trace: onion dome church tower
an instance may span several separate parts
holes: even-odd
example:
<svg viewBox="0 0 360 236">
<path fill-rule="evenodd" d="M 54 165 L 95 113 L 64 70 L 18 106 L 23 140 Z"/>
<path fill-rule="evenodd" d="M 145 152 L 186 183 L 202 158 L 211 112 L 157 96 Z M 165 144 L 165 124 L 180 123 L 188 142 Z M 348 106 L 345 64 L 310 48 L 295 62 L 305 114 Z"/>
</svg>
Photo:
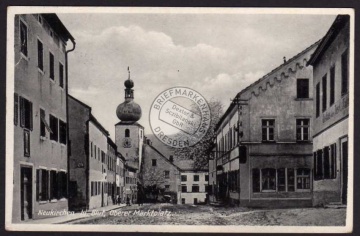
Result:
<svg viewBox="0 0 360 236">
<path fill-rule="evenodd" d="M 130 71 L 128 67 L 128 79 L 124 81 L 125 91 L 125 100 L 123 103 L 119 104 L 116 110 L 116 114 L 120 121 L 120 122 L 115 125 L 115 141 L 119 152 L 124 156 L 126 160 L 128 165 L 139 170 L 141 165 L 142 155 L 142 149 L 144 137 L 144 127 L 140 125 L 137 121 L 141 118 L 142 113 L 140 105 L 134 102 L 134 83 L 130 76 Z"/>
</svg>

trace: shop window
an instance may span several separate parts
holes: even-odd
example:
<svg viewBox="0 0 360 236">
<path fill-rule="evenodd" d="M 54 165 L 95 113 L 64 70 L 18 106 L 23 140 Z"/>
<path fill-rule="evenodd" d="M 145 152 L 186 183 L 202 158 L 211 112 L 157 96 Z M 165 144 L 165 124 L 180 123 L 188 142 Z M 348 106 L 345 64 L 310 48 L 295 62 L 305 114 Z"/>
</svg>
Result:
<svg viewBox="0 0 360 236">
<path fill-rule="evenodd" d="M 324 160 L 323 167 L 324 167 L 323 174 L 324 179 L 329 179 L 330 177 L 330 162 L 331 164 L 330 157 L 330 148 L 326 146 L 325 148 L 324 146 L 323 153 L 323 162 Z"/>
<path fill-rule="evenodd" d="M 252 169 L 252 184 L 253 192 L 260 192 L 260 170 L 258 169 Z"/>
<path fill-rule="evenodd" d="M 36 172 L 36 197 L 37 201 L 45 201 L 49 199 L 49 191 L 48 187 L 49 179 L 49 173 L 47 170 L 43 169 L 37 169 Z"/>
<path fill-rule="evenodd" d="M 308 141 L 309 139 L 310 123 L 310 119 L 296 119 L 296 137 L 297 141 Z"/>
<path fill-rule="evenodd" d="M 290 168 L 288 168 L 287 171 L 287 178 L 288 184 L 287 182 L 288 192 L 292 192 L 295 191 L 295 173 L 294 169 Z"/>
<path fill-rule="evenodd" d="M 301 168 L 297 169 L 297 188 L 298 189 L 310 189 L 310 169 L 306 168 Z"/>
<path fill-rule="evenodd" d="M 23 23 L 20 19 L 20 38 L 21 48 L 20 50 L 22 54 L 26 57 L 28 56 L 28 29 L 24 22 Z"/>
<path fill-rule="evenodd" d="M 309 79 L 297 79 L 297 98 L 309 98 Z"/>
<path fill-rule="evenodd" d="M 314 179 L 317 180 L 323 179 L 323 152 L 322 150 L 318 150 L 318 151 L 314 153 L 314 173 L 315 171 Z"/>
<path fill-rule="evenodd" d="M 262 141 L 274 141 L 274 128 L 275 120 L 273 119 L 263 119 L 262 122 Z"/>
<path fill-rule="evenodd" d="M 271 168 L 266 168 L 261 170 L 262 178 L 262 190 L 276 190 L 276 181 L 275 183 L 276 177 L 276 170 Z"/>
<path fill-rule="evenodd" d="M 279 192 L 286 191 L 286 183 L 285 168 L 282 168 L 277 170 L 278 174 L 277 181 L 278 179 L 278 190 Z"/>
<path fill-rule="evenodd" d="M 57 172 L 55 170 L 51 170 L 50 173 L 50 183 L 49 187 L 50 191 L 49 199 L 51 200 L 53 199 L 57 199 L 58 197 L 58 187 Z"/>
</svg>

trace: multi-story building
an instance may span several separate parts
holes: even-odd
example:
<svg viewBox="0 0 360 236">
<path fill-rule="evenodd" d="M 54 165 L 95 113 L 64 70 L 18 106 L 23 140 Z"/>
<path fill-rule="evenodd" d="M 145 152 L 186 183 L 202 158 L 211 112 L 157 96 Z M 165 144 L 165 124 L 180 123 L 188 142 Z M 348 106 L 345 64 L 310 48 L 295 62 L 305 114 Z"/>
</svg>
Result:
<svg viewBox="0 0 360 236">
<path fill-rule="evenodd" d="M 158 199 L 155 199 L 161 201 L 165 194 L 171 197 L 170 201 L 172 202 L 179 203 L 180 199 L 179 191 L 180 187 L 180 168 L 174 164 L 174 160 L 173 155 L 167 158 L 159 151 L 152 145 L 150 140 L 145 138 L 145 143 L 143 146 L 143 162 L 141 171 L 142 175 L 142 180 L 144 187 L 156 186 L 160 190 L 162 191 L 161 194 L 157 195 Z M 145 196 L 149 199 L 155 196 Z"/>
<path fill-rule="evenodd" d="M 207 169 L 195 170 L 193 166 L 193 160 L 183 160 L 176 162 L 177 166 L 181 169 L 181 184 L 180 199 L 179 203 L 184 204 L 204 204 L 208 202 L 208 191 L 209 173 Z"/>
<path fill-rule="evenodd" d="M 308 64 L 314 66 L 314 76 L 313 87 L 315 96 L 314 103 L 314 126 L 313 136 L 314 174 L 313 201 L 314 205 L 321 205 L 332 203 L 347 204 L 348 154 L 349 111 L 349 61 L 350 27 L 350 17 L 347 15 L 339 15 L 336 19 L 312 56 Z"/>
<path fill-rule="evenodd" d="M 46 217 L 38 213 L 42 210 L 68 210 L 67 183 L 68 166 L 67 161 L 68 156 L 67 119 L 67 55 L 66 46 L 69 38 L 75 46 L 74 39 L 59 19 L 56 14 L 28 14 L 28 15 L 15 15 L 14 50 L 14 63 L 15 67 L 14 76 L 14 150 L 13 193 L 12 217 L 14 223 L 24 220 Z"/>
<path fill-rule="evenodd" d="M 275 69 L 237 94 L 230 106 L 217 124 L 216 130 L 216 186 L 218 198 L 223 201 L 242 205 L 259 206 L 274 206 L 278 205 L 311 206 L 312 196 L 312 138 L 313 90 L 312 86 L 313 74 L 312 67 L 305 65 L 319 43 L 315 43 L 298 54 Z M 215 168 L 212 164 L 212 172 Z"/>
<path fill-rule="evenodd" d="M 107 191 L 108 195 L 107 204 L 111 205 L 115 203 L 116 193 L 116 172 L 117 152 L 117 147 L 110 137 L 108 137 L 107 140 L 108 141 L 107 148 L 107 153 L 106 158 L 107 158 L 106 162 L 107 170 Z"/>
<path fill-rule="evenodd" d="M 124 202 L 125 196 L 124 191 L 125 193 L 125 158 L 118 152 L 115 154 L 117 155 L 116 164 L 116 193 L 117 201 L 119 200 L 118 197 L 120 197 L 120 202 Z"/>
<path fill-rule="evenodd" d="M 71 153 L 69 159 L 69 209 L 74 210 L 92 209 L 107 205 L 107 175 L 106 154 L 108 146 L 108 139 L 109 133 L 92 114 L 92 108 L 70 95 L 68 95 L 69 125 L 69 139 L 71 143 Z"/>
<path fill-rule="evenodd" d="M 138 183 L 138 169 L 133 167 L 133 166 L 125 164 L 125 179 L 124 198 L 124 202 L 128 202 L 131 204 L 137 203 L 138 193 L 137 185 Z"/>
</svg>

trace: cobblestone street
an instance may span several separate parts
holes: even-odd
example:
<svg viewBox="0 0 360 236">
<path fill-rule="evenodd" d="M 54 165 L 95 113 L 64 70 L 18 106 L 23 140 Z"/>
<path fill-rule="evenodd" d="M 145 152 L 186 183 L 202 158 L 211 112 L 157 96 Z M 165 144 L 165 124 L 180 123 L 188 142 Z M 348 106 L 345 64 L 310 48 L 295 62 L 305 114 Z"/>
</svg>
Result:
<svg viewBox="0 0 360 236">
<path fill-rule="evenodd" d="M 292 226 L 341 226 L 345 224 L 346 209 L 316 208 L 294 209 L 253 209 L 237 207 L 214 207 L 206 205 L 200 206 L 184 205 L 158 204 L 139 206 L 136 205 L 124 207 L 120 209 L 108 212 L 103 216 L 96 216 L 71 222 L 73 224 L 116 224 L 123 225 L 132 224 L 140 225 L 144 224 L 157 225 L 159 224 L 164 225 L 249 225 L 253 226 L 258 225 L 277 226 L 281 225 Z"/>
</svg>

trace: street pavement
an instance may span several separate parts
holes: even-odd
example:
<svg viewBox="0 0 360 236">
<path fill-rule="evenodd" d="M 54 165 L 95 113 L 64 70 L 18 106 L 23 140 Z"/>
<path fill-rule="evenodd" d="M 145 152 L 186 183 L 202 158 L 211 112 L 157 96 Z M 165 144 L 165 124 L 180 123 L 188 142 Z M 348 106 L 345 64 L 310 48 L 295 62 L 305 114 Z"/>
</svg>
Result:
<svg viewBox="0 0 360 236">
<path fill-rule="evenodd" d="M 346 217 L 346 209 L 316 208 L 280 209 L 255 209 L 240 207 L 215 207 L 207 205 L 183 205 L 161 204 L 144 204 L 143 206 L 133 205 L 107 211 L 106 214 L 99 216 L 93 216 L 76 220 L 70 222 L 70 224 L 87 224 L 116 225 L 239 225 L 260 226 L 262 225 L 269 226 L 344 226 Z"/>
</svg>

